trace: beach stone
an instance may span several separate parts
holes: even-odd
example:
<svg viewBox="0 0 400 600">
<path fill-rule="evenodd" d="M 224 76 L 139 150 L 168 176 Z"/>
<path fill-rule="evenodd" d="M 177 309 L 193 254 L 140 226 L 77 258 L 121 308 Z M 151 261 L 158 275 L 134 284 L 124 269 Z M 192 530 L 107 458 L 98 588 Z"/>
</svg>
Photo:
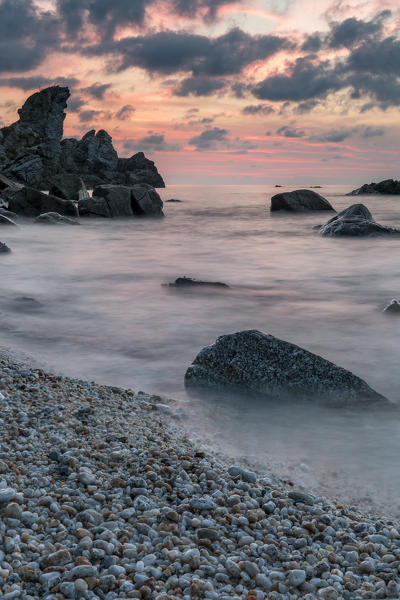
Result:
<svg viewBox="0 0 400 600">
<path fill-rule="evenodd" d="M 299 586 L 305 582 L 306 578 L 306 573 L 304 570 L 298 569 L 294 569 L 288 573 L 288 582 L 290 586 L 298 587 Z"/>
<path fill-rule="evenodd" d="M 287 342 L 255 330 L 249 330 L 219 337 L 213 345 L 203 348 L 185 373 L 185 384 L 187 388 L 204 389 L 211 388 L 236 390 L 238 392 L 252 393 L 270 399 L 311 398 L 322 403 L 338 405 L 363 405 L 374 404 L 382 406 L 388 405 L 388 401 L 372 389 L 362 380 L 350 372 L 306 350 Z"/>
<path fill-rule="evenodd" d="M 289 192 L 284 192 L 274 195 L 271 199 L 271 212 L 280 211 L 298 212 L 321 211 L 334 211 L 334 209 L 328 200 L 327 200 L 319 194 L 311 190 L 304 189 L 300 189 Z"/>
<path fill-rule="evenodd" d="M 2 488 L 4 489 L 0 489 L 0 506 L 8 503 L 15 499 L 17 494 L 15 489 L 11 488 Z"/>
<path fill-rule="evenodd" d="M 357 236 L 392 235 L 396 235 L 400 234 L 400 229 L 379 224 L 374 220 L 371 213 L 367 207 L 362 204 L 354 204 L 331 218 L 320 230 L 321 235 L 330 237 L 341 236 Z"/>
<path fill-rule="evenodd" d="M 314 504 L 314 497 L 310 494 L 305 493 L 300 491 L 290 491 L 287 496 L 291 499 L 296 503 L 302 503 L 311 506 Z"/>
<path fill-rule="evenodd" d="M 229 476 L 230 475 L 233 477 L 239 477 L 244 481 L 248 483 L 255 483 L 257 480 L 257 474 L 251 471 L 248 471 L 238 466 L 233 466 L 228 469 Z"/>
</svg>

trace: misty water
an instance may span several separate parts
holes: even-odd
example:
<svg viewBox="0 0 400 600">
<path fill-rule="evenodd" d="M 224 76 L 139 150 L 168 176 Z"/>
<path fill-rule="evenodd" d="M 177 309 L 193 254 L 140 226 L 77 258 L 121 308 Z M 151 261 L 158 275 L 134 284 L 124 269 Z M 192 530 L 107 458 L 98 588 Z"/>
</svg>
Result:
<svg viewBox="0 0 400 600">
<path fill-rule="evenodd" d="M 280 190 L 262 186 L 172 186 L 160 191 L 163 198 L 179 198 L 183 203 L 165 203 L 166 219 L 85 220 L 80 227 L 53 227 L 27 223 L 18 228 L 2 228 L 1 237 L 14 251 L 1 257 L 0 322 L 2 347 L 32 358 L 37 364 L 67 375 L 174 397 L 182 404 L 187 416 L 185 425 L 207 445 L 239 457 L 246 456 L 292 481 L 372 510 L 400 515 L 400 436 L 399 415 L 368 411 L 325 409 L 293 402 L 289 407 L 242 398 L 219 397 L 210 392 L 206 398 L 186 395 L 183 383 L 184 372 L 199 350 L 222 334 L 254 328 L 298 344 L 354 372 L 394 402 L 400 401 L 400 317 L 384 315 L 381 310 L 392 298 L 400 296 L 399 238 L 333 239 L 320 237 L 313 227 L 329 219 L 329 212 L 309 215 L 269 214 L 269 197 Z M 359 200 L 369 207 L 377 221 L 400 226 L 400 198 L 385 196 L 365 196 L 360 200 L 343 196 L 350 188 L 325 186 L 320 192 L 339 210 Z M 177 289 L 161 286 L 182 275 L 228 283 L 231 289 Z"/>
</svg>

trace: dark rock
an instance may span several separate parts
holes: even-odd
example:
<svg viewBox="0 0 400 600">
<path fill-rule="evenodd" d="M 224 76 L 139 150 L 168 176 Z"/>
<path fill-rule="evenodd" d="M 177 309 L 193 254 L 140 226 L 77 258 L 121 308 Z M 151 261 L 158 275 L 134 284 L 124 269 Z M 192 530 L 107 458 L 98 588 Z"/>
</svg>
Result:
<svg viewBox="0 0 400 600">
<path fill-rule="evenodd" d="M 0 215 L 2 215 L 6 217 L 8 217 L 8 219 L 14 220 L 18 219 L 18 215 L 15 213 L 4 208 L 0 207 Z"/>
<path fill-rule="evenodd" d="M 6 225 L 7 226 L 16 226 L 16 223 L 11 219 L 3 214 L 0 213 L 0 226 Z"/>
<path fill-rule="evenodd" d="M 81 188 L 82 184 L 80 176 L 76 174 L 72 173 L 59 173 L 51 178 L 50 182 L 49 193 L 63 199 L 75 200 L 79 200 L 79 192 Z"/>
<path fill-rule="evenodd" d="M 11 251 L 9 247 L 4 243 L 0 242 L 0 253 L 10 253 Z"/>
<path fill-rule="evenodd" d="M 366 206 L 362 204 L 354 204 L 339 213 L 330 219 L 320 230 L 320 234 L 326 236 L 368 236 L 390 234 L 400 234 L 400 229 L 382 225 L 375 222 L 370 212 Z"/>
<path fill-rule="evenodd" d="M 81 176 L 85 174 L 101 174 L 102 181 L 112 181 L 114 173 L 117 171 L 118 163 L 118 156 L 113 146 L 111 137 L 105 130 L 99 130 L 96 134 L 95 130 L 91 130 L 84 135 L 81 140 L 71 139 L 64 139 L 61 143 L 61 160 L 63 167 L 67 172 L 77 174 Z"/>
<path fill-rule="evenodd" d="M 362 380 L 350 372 L 312 353 L 293 344 L 255 330 L 249 330 L 219 337 L 213 345 L 203 348 L 188 369 L 185 376 L 185 383 L 188 388 L 209 388 L 235 390 L 246 393 L 251 393 L 269 399 L 312 399 L 331 405 L 373 404 L 388 405 L 388 401 L 372 389 Z"/>
<path fill-rule="evenodd" d="M 139 152 L 128 158 L 120 158 L 118 161 L 118 171 L 124 175 L 124 182 L 131 185 L 145 183 L 149 184 L 156 188 L 164 188 L 165 184 L 154 163 L 154 162 L 146 158 L 143 152 Z"/>
<path fill-rule="evenodd" d="M 175 203 L 179 203 L 183 202 L 182 200 L 178 199 L 169 199 L 164 202 Z"/>
<path fill-rule="evenodd" d="M 307 189 L 295 190 L 297 191 L 279 193 L 271 198 L 271 211 L 279 211 L 281 210 L 293 212 L 302 212 L 326 210 L 335 211 L 331 205 L 327 200 L 317 193 Z"/>
<path fill-rule="evenodd" d="M 0 192 L 4 190 L 11 189 L 19 189 L 23 186 L 20 184 L 14 181 L 0 173 Z"/>
<path fill-rule="evenodd" d="M 14 298 L 14 308 L 19 311 L 35 311 L 41 309 L 42 307 L 41 303 L 32 297 L 22 296 Z"/>
<path fill-rule="evenodd" d="M 347 194 L 348 196 L 372 194 L 400 195 L 400 181 L 389 179 L 388 180 L 384 180 L 378 183 L 373 182 L 369 184 L 365 184 L 359 188 Z"/>
<path fill-rule="evenodd" d="M 11 211 L 24 216 L 36 217 L 43 213 L 50 212 L 56 212 L 62 215 L 71 216 L 77 216 L 77 209 L 74 202 L 56 197 L 26 186 L 16 191 L 10 190 L 4 190 L 3 195 L 8 203 L 8 207 Z"/>
<path fill-rule="evenodd" d="M 159 195 L 152 186 L 145 184 L 131 186 L 113 185 L 105 185 L 97 186 L 93 191 L 93 197 L 79 202 L 80 215 L 91 214 L 98 214 L 99 216 L 118 217 L 157 216 L 163 216 L 163 203 Z"/>
<path fill-rule="evenodd" d="M 214 287 L 218 287 L 229 288 L 227 284 L 220 282 L 212 282 L 197 280 L 189 277 L 183 276 L 185 277 L 180 277 L 176 279 L 174 283 L 166 284 L 170 287 L 181 287 L 186 288 L 202 286 Z"/>
<path fill-rule="evenodd" d="M 311 506 L 314 505 L 315 498 L 310 494 L 305 493 L 300 491 L 296 491 L 294 490 L 288 493 L 288 497 L 291 499 L 296 503 L 300 503 Z"/>
<path fill-rule="evenodd" d="M 75 220 L 60 214 L 56 212 L 46 212 L 48 213 L 43 213 L 38 216 L 35 220 L 35 222 L 47 224 L 59 224 L 80 225 L 80 223 Z"/>
<path fill-rule="evenodd" d="M 392 299 L 389 305 L 388 305 L 384 308 L 383 312 L 391 314 L 400 314 L 400 300 L 396 299 Z"/>
</svg>

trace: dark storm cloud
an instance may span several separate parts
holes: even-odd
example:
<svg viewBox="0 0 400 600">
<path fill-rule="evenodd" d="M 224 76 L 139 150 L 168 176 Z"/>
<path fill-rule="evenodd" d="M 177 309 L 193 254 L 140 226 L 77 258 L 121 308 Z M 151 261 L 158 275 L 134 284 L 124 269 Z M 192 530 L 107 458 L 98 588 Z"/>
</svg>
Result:
<svg viewBox="0 0 400 600">
<path fill-rule="evenodd" d="M 121 71 L 131 67 L 140 67 L 151 73 L 158 73 L 167 75 L 181 71 L 191 72 L 194 77 L 203 76 L 210 76 L 214 77 L 238 74 L 246 66 L 258 60 L 264 60 L 274 55 L 282 49 L 291 47 L 291 43 L 285 39 L 274 35 L 259 35 L 253 36 L 237 28 L 235 28 L 216 38 L 210 38 L 206 36 L 189 33 L 185 31 L 163 31 L 143 36 L 124 38 L 119 41 L 100 44 L 87 49 L 88 54 L 101 55 L 113 55 L 116 60 L 116 70 Z"/>
<path fill-rule="evenodd" d="M 269 115 L 274 113 L 275 112 L 274 108 L 270 105 L 262 104 L 259 104 L 255 105 L 249 105 L 245 106 L 242 110 L 242 113 L 246 115 Z"/>
<path fill-rule="evenodd" d="M 310 136 L 310 140 L 320 142 L 340 143 L 357 135 L 366 139 L 374 137 L 382 136 L 386 133 L 382 128 L 360 125 L 358 126 L 329 130 L 320 134 Z"/>
<path fill-rule="evenodd" d="M 385 133 L 384 129 L 382 128 L 377 127 L 367 126 L 364 130 L 362 134 L 361 134 L 363 138 L 379 137 L 384 135 Z"/>
<path fill-rule="evenodd" d="M 306 57 L 304 58 L 298 58 L 289 68 L 287 73 L 271 75 L 253 87 L 253 94 L 258 98 L 263 100 L 278 101 L 302 101 L 311 99 L 315 97 L 324 97 L 328 92 L 338 90 L 341 86 L 340 81 L 334 69 L 331 68 L 328 62 L 321 62 L 316 64 Z"/>
<path fill-rule="evenodd" d="M 92 109 L 86 109 L 88 110 L 83 110 L 79 112 L 79 118 L 80 122 L 84 123 L 88 123 L 92 121 L 97 121 L 101 119 L 108 119 L 112 116 L 109 112 Z"/>
<path fill-rule="evenodd" d="M 85 93 L 96 99 L 100 100 L 103 99 L 105 94 L 112 86 L 111 84 L 105 84 L 95 83 L 90 86 L 85 88 L 81 88 L 81 92 Z"/>
<path fill-rule="evenodd" d="M 303 43 L 301 48 L 303 52 L 313 53 L 318 52 L 321 48 L 323 44 L 323 40 L 321 38 L 320 34 L 316 33 L 311 35 L 307 35 Z"/>
<path fill-rule="evenodd" d="M 72 87 L 76 86 L 79 82 L 75 77 L 66 78 L 62 77 L 57 79 L 51 79 L 37 74 L 36 76 L 20 77 L 0 78 L 0 86 L 5 86 L 17 88 L 26 91 L 33 90 L 57 84 L 63 86 L 68 85 L 66 86 Z"/>
<path fill-rule="evenodd" d="M 278 129 L 276 133 L 281 136 L 289 138 L 299 138 L 304 136 L 306 132 L 296 129 L 295 127 L 289 126 L 283 126 Z"/>
<path fill-rule="evenodd" d="M 227 134 L 228 136 L 228 131 L 217 127 L 213 127 L 215 128 L 205 130 L 200 134 L 189 139 L 189 144 L 196 147 L 197 151 L 212 149 L 219 146 L 222 143 L 227 143 L 228 141 Z"/>
<path fill-rule="evenodd" d="M 383 21 L 392 15 L 390 11 L 383 11 L 377 15 L 370 21 L 364 21 L 353 17 L 345 19 L 344 21 L 331 23 L 331 33 L 329 37 L 329 44 L 331 48 L 351 47 L 370 38 L 372 39 L 380 36 L 383 28 Z"/>
<path fill-rule="evenodd" d="M 68 111 L 71 112 L 79 112 L 84 105 L 85 107 L 85 100 L 78 96 L 78 95 L 74 94 L 73 96 L 69 98 L 67 103 L 68 105 Z"/>
<path fill-rule="evenodd" d="M 133 115 L 136 109 L 131 105 L 129 104 L 122 107 L 121 108 L 116 114 L 116 118 L 120 120 L 130 120 Z"/>
<path fill-rule="evenodd" d="M 213 94 L 216 92 L 221 90 L 226 87 L 226 81 L 219 79 L 214 79 L 210 77 L 202 76 L 197 77 L 192 77 L 184 79 L 174 91 L 175 94 L 179 96 L 187 96 L 191 95 L 198 96 L 208 96 Z"/>
<path fill-rule="evenodd" d="M 18 72 L 27 71 L 36 67 L 44 60 L 49 49 L 54 48 L 59 43 L 58 34 L 58 19 L 48 12 L 41 12 L 32 0 L 0 0 L 0 71 L 7 72 Z"/>
</svg>

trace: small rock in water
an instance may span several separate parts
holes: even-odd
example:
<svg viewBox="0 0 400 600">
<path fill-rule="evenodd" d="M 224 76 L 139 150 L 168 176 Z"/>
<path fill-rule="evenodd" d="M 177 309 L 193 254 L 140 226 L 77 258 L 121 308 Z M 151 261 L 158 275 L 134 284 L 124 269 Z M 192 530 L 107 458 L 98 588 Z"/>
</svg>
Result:
<svg viewBox="0 0 400 600">
<path fill-rule="evenodd" d="M 0 253 L 10 253 L 11 251 L 11 249 L 4 243 L 0 242 Z"/>
<path fill-rule="evenodd" d="M 217 287 L 230 288 L 227 284 L 220 282 L 213 282 L 197 280 L 196 279 L 184 276 L 185 277 L 180 277 L 176 279 L 174 283 L 167 284 L 167 286 L 172 287 L 183 287 L 185 288 L 202 286 Z"/>
<path fill-rule="evenodd" d="M 400 300 L 396 299 L 392 299 L 389 305 L 388 305 L 384 308 L 383 312 L 393 314 L 400 313 Z"/>
</svg>

